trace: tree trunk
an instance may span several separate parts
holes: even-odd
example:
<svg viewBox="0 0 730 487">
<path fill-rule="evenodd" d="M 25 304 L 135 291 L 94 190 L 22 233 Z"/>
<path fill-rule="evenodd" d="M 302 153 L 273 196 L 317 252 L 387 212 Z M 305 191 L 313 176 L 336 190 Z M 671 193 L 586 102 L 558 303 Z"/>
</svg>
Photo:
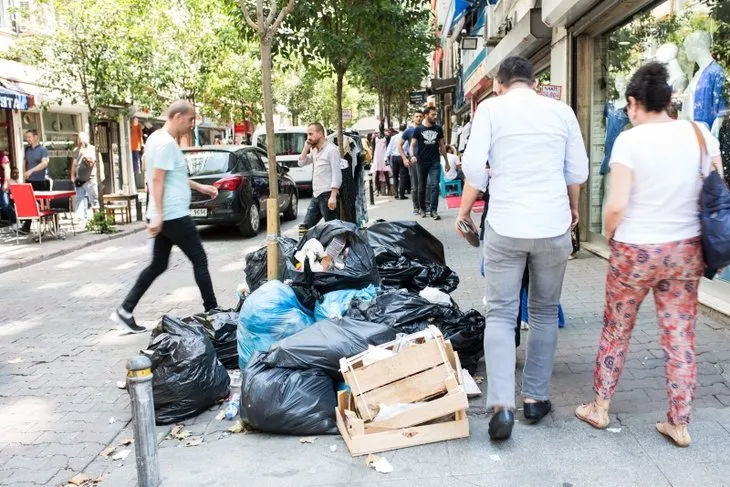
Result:
<svg viewBox="0 0 730 487">
<path fill-rule="evenodd" d="M 355 201 L 357 189 L 354 181 L 352 164 L 356 164 L 356 161 L 351 161 L 351 165 L 342 171 L 342 184 L 339 193 L 339 199 L 338 203 L 341 220 L 356 223 L 356 218 Z M 341 69 L 337 71 L 336 95 L 337 119 L 337 139 L 341 157 L 344 158 L 346 150 L 344 140 L 344 134 L 342 106 L 343 89 L 345 70 Z"/>
<path fill-rule="evenodd" d="M 384 108 L 383 97 L 381 93 L 382 92 L 378 92 L 379 112 L 379 125 L 383 124 L 384 122 Z"/>
<path fill-rule="evenodd" d="M 387 94 L 385 98 L 386 102 L 385 106 L 386 112 L 386 117 L 387 123 L 386 127 L 388 128 L 392 127 L 391 118 L 391 96 Z"/>
<path fill-rule="evenodd" d="M 98 152 L 97 154 L 97 167 L 96 171 L 97 175 L 97 190 L 99 206 L 101 212 L 104 212 L 103 191 L 103 162 L 99 163 Z M 95 110 L 89 107 L 89 116 L 88 120 L 89 126 L 88 132 L 89 142 L 90 145 L 95 146 L 95 137 L 96 115 Z M 112 165 L 110 160 L 110 162 L 110 168 Z M 110 158 L 111 156 L 111 150 L 110 152 Z"/>
<path fill-rule="evenodd" d="M 263 79 L 264 111 L 266 134 L 269 183 L 269 197 L 266 210 L 267 220 L 267 254 L 267 276 L 270 281 L 279 278 L 279 256 L 277 238 L 280 232 L 280 217 L 278 199 L 279 195 L 278 188 L 278 166 L 276 159 L 274 132 L 272 81 L 271 71 L 272 67 L 271 40 L 263 36 L 260 38 L 261 56 L 261 64 Z"/>
</svg>

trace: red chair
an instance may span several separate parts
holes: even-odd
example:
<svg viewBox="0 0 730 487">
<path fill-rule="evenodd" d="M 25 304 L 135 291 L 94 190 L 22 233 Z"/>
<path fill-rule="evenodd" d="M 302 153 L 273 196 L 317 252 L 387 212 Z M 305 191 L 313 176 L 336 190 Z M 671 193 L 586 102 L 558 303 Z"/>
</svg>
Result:
<svg viewBox="0 0 730 487">
<path fill-rule="evenodd" d="M 28 183 L 22 184 L 9 184 L 10 190 L 15 206 L 17 220 L 25 220 L 38 221 L 39 225 L 38 235 L 39 239 L 39 243 L 42 243 L 43 222 L 49 218 L 54 218 L 57 212 L 50 210 L 40 210 L 36 199 L 32 185 Z M 16 243 L 18 243 L 19 231 L 20 230 L 16 229 Z"/>
</svg>

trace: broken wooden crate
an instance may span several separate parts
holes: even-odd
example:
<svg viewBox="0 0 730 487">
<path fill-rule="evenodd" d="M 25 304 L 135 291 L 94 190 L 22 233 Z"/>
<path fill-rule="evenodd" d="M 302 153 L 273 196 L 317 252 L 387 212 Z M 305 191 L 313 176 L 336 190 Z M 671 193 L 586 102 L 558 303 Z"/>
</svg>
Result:
<svg viewBox="0 0 730 487">
<path fill-rule="evenodd" d="M 469 436 L 468 420 L 465 411 L 468 407 L 468 400 L 462 382 L 460 362 L 451 345 L 436 327 L 430 326 L 427 330 L 407 336 L 414 344 L 390 357 L 366 365 L 363 360 L 368 351 L 348 359 L 344 358 L 340 361 L 341 371 L 351 391 L 339 391 L 336 415 L 338 428 L 353 456 L 385 451 Z M 392 406 L 399 404 L 415 404 L 411 408 L 386 419 L 374 421 L 382 404 Z M 397 340 L 377 347 L 392 351 L 399 344 Z"/>
</svg>

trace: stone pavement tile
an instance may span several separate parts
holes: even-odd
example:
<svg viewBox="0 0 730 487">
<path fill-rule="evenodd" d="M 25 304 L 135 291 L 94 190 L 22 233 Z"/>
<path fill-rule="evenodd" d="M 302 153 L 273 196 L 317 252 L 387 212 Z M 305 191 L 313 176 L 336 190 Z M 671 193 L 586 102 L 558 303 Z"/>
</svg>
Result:
<svg viewBox="0 0 730 487">
<path fill-rule="evenodd" d="M 706 463 L 702 464 L 701 468 L 688 468 L 684 465 L 670 463 L 660 464 L 661 471 L 673 486 L 726 486 L 730 485 L 730 462 L 725 461 L 718 463 Z"/>
</svg>

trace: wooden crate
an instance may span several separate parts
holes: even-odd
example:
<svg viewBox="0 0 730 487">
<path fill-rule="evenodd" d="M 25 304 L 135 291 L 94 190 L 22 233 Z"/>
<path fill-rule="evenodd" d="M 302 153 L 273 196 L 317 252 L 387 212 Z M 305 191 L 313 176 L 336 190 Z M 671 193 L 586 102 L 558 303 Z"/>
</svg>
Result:
<svg viewBox="0 0 730 487">
<path fill-rule="evenodd" d="M 383 423 L 390 423 L 392 428 L 399 428 L 423 423 L 468 407 L 468 401 L 463 389 L 460 362 L 450 343 L 444 340 L 442 335 L 436 327 L 431 326 L 427 330 L 410 336 L 417 344 L 401 351 L 395 356 L 367 365 L 363 363 L 364 352 L 349 359 L 343 358 L 340 363 L 342 374 L 351 391 L 356 410 L 364 421 L 372 421 L 377 414 L 381 403 L 390 404 L 429 401 L 428 406 L 404 413 Z M 379 346 L 390 351 L 397 345 L 395 341 Z"/>
<path fill-rule="evenodd" d="M 369 426 L 355 412 L 352 397 L 347 391 L 339 391 L 338 396 L 338 406 L 336 410 L 336 419 L 339 431 L 347 445 L 352 456 L 358 456 L 460 438 L 469 437 L 469 426 L 465 410 L 460 409 L 442 421 L 397 429 L 383 430 Z"/>
</svg>

